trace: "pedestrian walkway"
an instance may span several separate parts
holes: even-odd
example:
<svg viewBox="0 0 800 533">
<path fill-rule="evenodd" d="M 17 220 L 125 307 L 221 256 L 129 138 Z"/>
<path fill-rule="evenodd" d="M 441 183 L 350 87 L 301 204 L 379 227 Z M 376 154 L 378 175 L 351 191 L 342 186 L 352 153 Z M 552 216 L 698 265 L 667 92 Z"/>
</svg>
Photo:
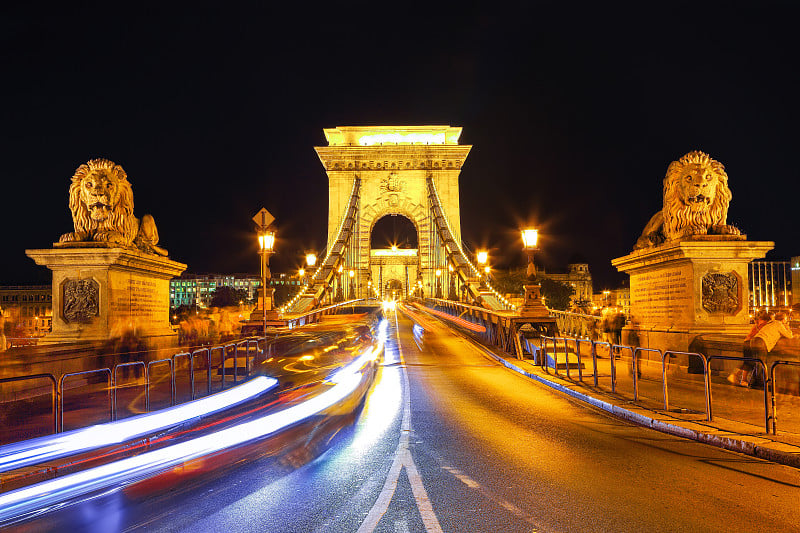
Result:
<svg viewBox="0 0 800 533">
<path fill-rule="evenodd" d="M 571 380 L 563 372 L 559 375 L 546 371 L 529 360 L 521 360 L 480 343 L 485 353 L 510 369 L 552 388 L 625 420 L 663 432 L 783 464 L 800 468 L 800 435 L 783 431 L 775 435 L 765 433 L 764 427 L 714 417 L 712 421 L 705 421 L 705 413 L 689 412 L 671 412 L 643 407 L 624 397 L 580 382 L 574 372 Z"/>
</svg>

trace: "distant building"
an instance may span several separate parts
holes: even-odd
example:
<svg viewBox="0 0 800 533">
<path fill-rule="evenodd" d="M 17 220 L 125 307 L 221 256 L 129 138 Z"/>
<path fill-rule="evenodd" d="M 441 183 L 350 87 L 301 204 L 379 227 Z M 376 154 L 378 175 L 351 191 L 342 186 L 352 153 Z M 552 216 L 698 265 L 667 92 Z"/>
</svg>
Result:
<svg viewBox="0 0 800 533">
<path fill-rule="evenodd" d="M 593 306 L 597 308 L 612 307 L 621 308 L 624 314 L 629 315 L 630 313 L 630 287 L 621 287 L 621 288 L 610 290 L 606 290 L 593 294 L 592 301 Z"/>
<path fill-rule="evenodd" d="M 180 277 L 170 280 L 170 307 L 175 308 L 182 305 L 204 307 L 209 307 L 214 293 L 217 288 L 228 286 L 234 289 L 247 291 L 247 301 L 254 301 L 258 299 L 259 295 L 258 291 L 261 286 L 260 278 L 251 274 L 185 274 Z M 302 285 L 301 279 L 288 277 L 284 274 L 279 274 L 271 279 L 269 285 L 273 287 L 278 287 L 286 285 Z"/>
<path fill-rule="evenodd" d="M 579 301 L 591 302 L 593 292 L 592 277 L 589 269 L 589 265 L 585 263 L 573 263 L 568 265 L 568 273 L 551 273 L 543 271 L 536 273 L 540 276 L 571 285 L 575 290 L 570 303 L 574 304 Z"/>
<path fill-rule="evenodd" d="M 247 291 L 247 300 L 255 300 L 257 296 L 257 291 L 261 283 L 259 277 L 248 274 L 204 274 L 200 275 L 184 273 L 181 277 L 170 279 L 170 306 L 174 308 L 183 305 L 205 307 L 210 306 L 214 291 L 218 288 L 226 286 L 236 289 L 241 289 Z"/>
<path fill-rule="evenodd" d="M 51 285 L 41 285 L 19 286 L 0 286 L 0 308 L 6 321 L 16 330 L 10 332 L 10 337 L 21 336 L 41 336 L 50 331 L 52 323 L 52 290 Z"/>
</svg>

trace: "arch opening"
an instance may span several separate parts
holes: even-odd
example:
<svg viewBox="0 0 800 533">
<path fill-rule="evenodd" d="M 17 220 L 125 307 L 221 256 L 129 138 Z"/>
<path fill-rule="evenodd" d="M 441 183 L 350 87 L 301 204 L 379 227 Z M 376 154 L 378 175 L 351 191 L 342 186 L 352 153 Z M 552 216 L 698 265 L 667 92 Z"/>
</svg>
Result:
<svg viewBox="0 0 800 533">
<path fill-rule="evenodd" d="M 394 214 L 389 215 L 385 215 L 376 221 L 372 228 L 370 239 L 370 245 L 371 249 L 389 248 L 396 246 L 401 249 L 415 249 L 419 247 L 419 241 L 417 229 L 413 222 L 404 215 Z"/>
</svg>

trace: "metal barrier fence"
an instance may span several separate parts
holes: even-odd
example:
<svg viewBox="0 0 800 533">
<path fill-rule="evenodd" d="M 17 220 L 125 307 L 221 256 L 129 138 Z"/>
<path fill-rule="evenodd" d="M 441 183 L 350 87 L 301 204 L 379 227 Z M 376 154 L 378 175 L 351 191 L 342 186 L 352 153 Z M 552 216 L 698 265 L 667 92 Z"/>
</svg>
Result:
<svg viewBox="0 0 800 533">
<path fill-rule="evenodd" d="M 58 405 L 57 382 L 54 376 L 48 373 L 37 374 L 4 378 L 0 379 L 0 384 L 5 383 L 41 379 L 48 379 L 51 383 L 51 403 L 52 425 L 52 432 L 55 433 L 58 431 Z"/>
<path fill-rule="evenodd" d="M 234 385 L 239 381 L 240 375 L 249 376 L 254 363 L 260 355 L 263 361 L 272 350 L 272 345 L 266 337 L 245 339 L 237 342 L 211 347 L 203 347 L 187 352 L 181 352 L 166 358 L 147 362 L 139 361 L 120 363 L 111 368 L 102 368 L 78 372 L 65 373 L 58 378 L 49 373 L 4 378 L 0 379 L 0 386 L 4 383 L 42 379 L 50 380 L 52 403 L 51 409 L 52 425 L 52 433 L 64 432 L 65 397 L 70 389 L 66 386 L 70 381 L 79 376 L 87 378 L 102 376 L 104 383 L 98 391 L 105 390 L 108 408 L 108 421 L 118 420 L 118 392 L 122 386 L 120 372 L 129 369 L 140 369 L 140 374 L 134 378 L 135 386 L 144 388 L 145 411 L 151 411 L 151 394 L 155 383 L 153 379 L 153 368 L 162 365 L 168 366 L 169 405 L 177 405 L 177 395 L 178 361 L 187 360 L 190 393 L 187 401 L 195 400 L 198 396 L 195 386 L 198 370 L 206 372 L 206 396 L 213 392 L 213 370 L 219 375 L 219 390 L 225 389 L 230 376 Z M 214 364 L 212 355 L 215 351 L 220 354 L 218 364 Z M 232 362 L 232 374 L 228 374 L 226 366 L 228 362 Z M 204 363 L 203 368 L 198 369 L 197 361 Z M 243 363 L 240 367 L 240 357 Z"/>
<path fill-rule="evenodd" d="M 641 359 L 643 354 L 654 354 L 660 362 L 662 399 L 661 404 L 664 410 L 671 410 L 670 396 L 669 359 L 681 356 L 686 358 L 697 357 L 702 363 L 702 381 L 705 417 L 708 422 L 714 420 L 714 398 L 711 379 L 711 366 L 714 361 L 725 360 L 760 367 L 764 376 L 763 393 L 763 426 L 766 433 L 777 434 L 777 389 L 776 368 L 783 366 L 800 367 L 800 361 L 775 361 L 767 369 L 767 364 L 759 358 L 730 356 L 707 356 L 701 353 L 693 352 L 669 351 L 663 352 L 657 349 L 611 344 L 607 342 L 567 337 L 540 336 L 540 346 L 536 346 L 531 340 L 520 334 L 520 342 L 532 357 L 535 364 L 549 374 L 551 370 L 560 377 L 562 366 L 566 371 L 566 379 L 573 379 L 569 371 L 573 366 L 569 359 L 570 353 L 574 353 L 578 370 L 578 381 L 584 382 L 582 345 L 591 344 L 590 353 L 592 357 L 592 374 L 594 387 L 599 387 L 598 347 L 608 351 L 611 393 L 617 393 L 617 361 L 625 353 L 629 353 L 631 361 L 632 393 L 633 401 L 640 402 Z M 564 356 L 564 365 L 560 364 L 560 356 Z"/>
</svg>

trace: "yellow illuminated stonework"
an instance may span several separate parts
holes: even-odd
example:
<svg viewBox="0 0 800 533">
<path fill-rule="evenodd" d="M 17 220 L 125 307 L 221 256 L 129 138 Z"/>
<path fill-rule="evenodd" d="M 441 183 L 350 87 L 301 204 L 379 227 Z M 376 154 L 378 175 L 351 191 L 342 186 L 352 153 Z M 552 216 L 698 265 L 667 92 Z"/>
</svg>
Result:
<svg viewBox="0 0 800 533">
<path fill-rule="evenodd" d="M 323 129 L 330 146 L 370 146 L 387 144 L 400 145 L 457 145 L 462 128 L 446 126 L 374 126 L 370 127 L 340 127 Z"/>
<path fill-rule="evenodd" d="M 462 128 L 445 125 L 427 125 L 423 126 L 340 126 L 323 130 L 329 145 L 315 148 L 329 179 L 329 206 L 328 247 L 332 246 L 345 213 L 356 178 L 360 179 L 358 222 L 355 231 L 355 240 L 349 253 L 357 258 L 355 266 L 357 285 L 366 285 L 366 279 L 371 279 L 376 285 L 387 274 L 371 263 L 369 238 L 376 222 L 386 215 L 400 215 L 411 221 L 417 230 L 419 251 L 416 267 L 409 267 L 408 276 L 404 270 L 400 282 L 405 290 L 421 276 L 426 285 L 435 285 L 435 270 L 444 266 L 444 261 L 434 259 L 440 252 L 433 249 L 427 179 L 432 178 L 444 213 L 454 239 L 460 242 L 459 174 L 472 146 L 458 144 Z"/>
</svg>

